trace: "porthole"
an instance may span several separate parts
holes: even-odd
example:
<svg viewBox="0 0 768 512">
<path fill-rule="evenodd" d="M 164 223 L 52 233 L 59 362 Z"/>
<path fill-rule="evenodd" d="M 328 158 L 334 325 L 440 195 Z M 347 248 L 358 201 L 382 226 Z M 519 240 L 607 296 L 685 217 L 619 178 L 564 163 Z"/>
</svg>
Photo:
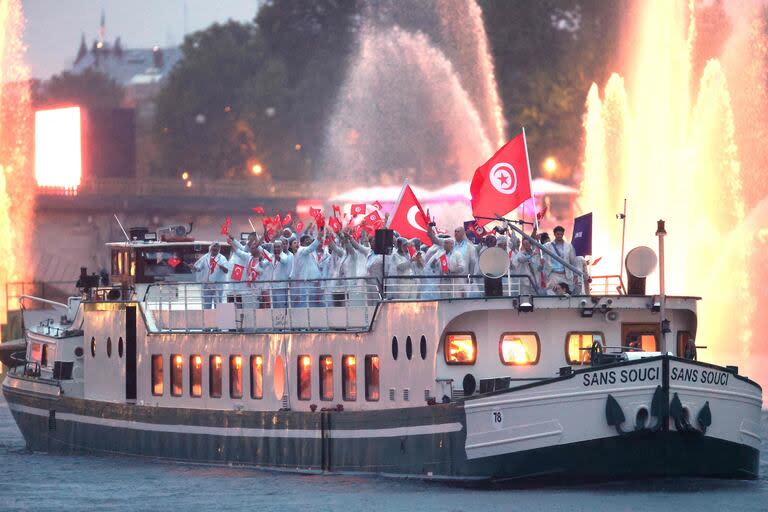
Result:
<svg viewBox="0 0 768 512">
<path fill-rule="evenodd" d="M 411 360 L 412 358 L 413 353 L 412 340 L 410 336 L 407 336 L 406 341 L 406 346 L 405 351 L 406 349 L 406 355 L 408 360 Z"/>
<path fill-rule="evenodd" d="M 119 337 L 118 344 L 118 355 L 121 359 L 123 357 L 124 349 L 124 345 L 123 338 L 121 337 Z"/>
<path fill-rule="evenodd" d="M 396 336 L 395 335 L 392 339 L 392 355 L 394 360 L 397 360 L 398 356 L 398 341 Z"/>
<path fill-rule="evenodd" d="M 108 358 L 110 358 L 112 354 L 112 344 L 111 337 L 108 337 L 107 339 L 106 350 Z"/>
<path fill-rule="evenodd" d="M 420 339 L 420 354 L 422 359 L 425 360 L 427 355 L 427 343 L 426 338 L 423 334 Z"/>
<path fill-rule="evenodd" d="M 91 345 L 90 343 L 92 357 L 95 357 L 96 353 L 96 344 L 95 337 L 92 337 L 91 340 Z"/>
<path fill-rule="evenodd" d="M 79 358 L 83 356 L 84 354 L 84 352 L 83 348 L 78 346 L 78 347 L 75 348 L 74 351 L 75 356 Z"/>
</svg>

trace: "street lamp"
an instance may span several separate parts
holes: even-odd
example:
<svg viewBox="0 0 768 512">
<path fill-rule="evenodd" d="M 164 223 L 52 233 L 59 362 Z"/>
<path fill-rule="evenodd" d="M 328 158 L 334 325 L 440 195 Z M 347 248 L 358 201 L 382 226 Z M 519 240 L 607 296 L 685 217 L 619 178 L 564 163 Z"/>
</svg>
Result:
<svg viewBox="0 0 768 512">
<path fill-rule="evenodd" d="M 542 166 L 545 173 L 550 177 L 554 176 L 558 168 L 558 163 L 554 156 L 549 156 L 543 161 Z"/>
<path fill-rule="evenodd" d="M 263 169 L 262 165 L 257 163 L 252 166 L 251 170 L 252 174 L 256 176 L 260 176 L 263 172 Z"/>
</svg>

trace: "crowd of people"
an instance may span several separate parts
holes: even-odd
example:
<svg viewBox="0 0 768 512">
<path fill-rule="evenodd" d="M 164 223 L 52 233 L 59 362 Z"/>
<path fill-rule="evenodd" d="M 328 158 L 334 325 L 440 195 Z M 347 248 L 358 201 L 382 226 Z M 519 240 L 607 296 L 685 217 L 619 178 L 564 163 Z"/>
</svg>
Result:
<svg viewBox="0 0 768 512">
<path fill-rule="evenodd" d="M 407 239 L 395 235 L 390 255 L 376 246 L 377 238 L 364 231 L 355 232 L 349 227 L 335 231 L 326 226 L 319 227 L 311 223 L 299 231 L 288 225 L 270 239 L 267 234 L 249 233 L 247 240 L 238 240 L 227 234 L 226 241 L 232 248 L 228 259 L 221 254 L 221 246 L 217 241 L 192 266 L 198 282 L 202 283 L 204 307 L 211 308 L 215 302 L 226 300 L 242 303 L 246 307 L 266 308 L 342 306 L 352 303 L 369 303 L 383 296 L 395 299 L 433 299 L 483 296 L 484 284 L 479 262 L 484 251 L 496 247 L 506 252 L 509 262 L 508 275 L 501 278 L 505 288 L 521 295 L 567 295 L 588 293 L 588 281 L 570 268 L 580 269 L 587 276 L 587 266 L 582 257 L 576 256 L 573 246 L 564 239 L 565 229 L 559 225 L 553 229 L 554 240 L 550 240 L 548 234 L 533 232 L 530 237 L 520 237 L 508 224 L 495 228 L 491 234 L 471 240 L 464 227 L 457 227 L 451 235 L 437 233 L 431 223 L 427 231 L 431 244 L 424 243 L 419 238 Z"/>
</svg>

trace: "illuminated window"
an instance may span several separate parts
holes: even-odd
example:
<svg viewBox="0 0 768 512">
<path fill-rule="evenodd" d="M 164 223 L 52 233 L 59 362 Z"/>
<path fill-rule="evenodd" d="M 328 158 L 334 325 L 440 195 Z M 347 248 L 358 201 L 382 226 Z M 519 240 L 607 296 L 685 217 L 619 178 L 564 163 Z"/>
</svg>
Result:
<svg viewBox="0 0 768 512">
<path fill-rule="evenodd" d="M 379 373 L 379 355 L 365 355 L 365 395 L 367 401 L 378 401 L 380 395 L 379 388 L 380 384 Z"/>
<path fill-rule="evenodd" d="M 535 333 L 505 333 L 501 336 L 499 348 L 499 353 L 502 363 L 506 365 L 533 365 L 537 363 L 539 358 L 540 345 L 538 337 Z"/>
<path fill-rule="evenodd" d="M 163 396 L 163 356 L 158 354 L 154 354 L 151 359 L 152 389 L 152 394 L 156 396 Z"/>
<path fill-rule="evenodd" d="M 251 398 L 256 399 L 263 399 L 263 357 L 260 355 L 252 355 L 250 359 L 251 376 L 250 379 L 250 390 Z"/>
<path fill-rule="evenodd" d="M 242 398 L 243 394 L 242 355 L 231 355 L 229 361 L 230 366 L 229 379 L 229 389 L 231 398 Z"/>
<path fill-rule="evenodd" d="M 179 354 L 170 355 L 171 371 L 171 396 L 181 396 L 183 393 L 183 357 Z"/>
<path fill-rule="evenodd" d="M 320 399 L 328 401 L 333 400 L 334 395 L 333 384 L 333 361 L 331 355 L 322 355 L 319 360 L 320 368 L 320 382 L 319 380 Z"/>
<path fill-rule="evenodd" d="M 311 400 L 311 359 L 309 355 L 300 355 L 297 359 L 297 392 L 299 400 Z"/>
<path fill-rule="evenodd" d="M 626 336 L 625 343 L 621 350 L 626 351 L 632 351 L 655 352 L 657 351 L 657 344 L 656 335 L 651 332 L 629 332 Z"/>
<path fill-rule="evenodd" d="M 444 348 L 445 363 L 449 364 L 466 365 L 471 365 L 475 363 L 477 355 L 476 346 L 476 341 L 473 333 L 453 333 L 445 335 Z"/>
<path fill-rule="evenodd" d="M 34 134 L 35 138 L 34 171 L 37 185 L 41 187 L 55 187 L 70 190 L 76 190 L 81 182 L 82 166 L 81 143 L 81 114 L 80 107 L 68 107 L 62 108 L 36 111 L 35 116 Z"/>
<path fill-rule="evenodd" d="M 342 390 L 343 400 L 348 401 L 356 401 L 356 378 L 357 374 L 356 365 L 356 357 L 353 355 L 344 355 L 342 358 Z"/>
<path fill-rule="evenodd" d="M 209 395 L 214 398 L 220 398 L 222 395 L 222 359 L 220 355 L 212 355 L 209 359 Z"/>
<path fill-rule="evenodd" d="M 192 355 L 190 358 L 190 396 L 195 397 L 202 397 L 202 357 L 199 355 Z"/>
<path fill-rule="evenodd" d="M 590 350 L 595 340 L 605 346 L 604 337 L 602 333 L 594 332 L 572 332 L 567 335 L 566 344 L 566 359 L 569 365 L 584 365 L 591 363 Z"/>
</svg>

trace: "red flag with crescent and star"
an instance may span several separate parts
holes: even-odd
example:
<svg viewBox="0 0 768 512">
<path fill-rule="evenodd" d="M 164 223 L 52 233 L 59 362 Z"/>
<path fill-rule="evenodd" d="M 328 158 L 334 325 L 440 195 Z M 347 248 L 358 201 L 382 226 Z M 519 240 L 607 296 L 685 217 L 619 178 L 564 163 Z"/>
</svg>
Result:
<svg viewBox="0 0 768 512">
<path fill-rule="evenodd" d="M 509 215 L 521 204 L 526 200 L 532 197 L 532 192 L 529 163 L 524 132 L 503 146 L 486 162 L 476 170 L 470 186 L 472 211 L 477 220 L 479 226 L 484 226 L 492 222 L 497 215 L 504 217 Z"/>
<path fill-rule="evenodd" d="M 404 185 L 399 198 L 391 215 L 388 222 L 388 227 L 398 232 L 403 237 L 408 239 L 417 238 L 425 244 L 431 247 L 432 243 L 427 233 L 428 223 L 430 222 L 410 186 L 406 183 Z"/>
</svg>

